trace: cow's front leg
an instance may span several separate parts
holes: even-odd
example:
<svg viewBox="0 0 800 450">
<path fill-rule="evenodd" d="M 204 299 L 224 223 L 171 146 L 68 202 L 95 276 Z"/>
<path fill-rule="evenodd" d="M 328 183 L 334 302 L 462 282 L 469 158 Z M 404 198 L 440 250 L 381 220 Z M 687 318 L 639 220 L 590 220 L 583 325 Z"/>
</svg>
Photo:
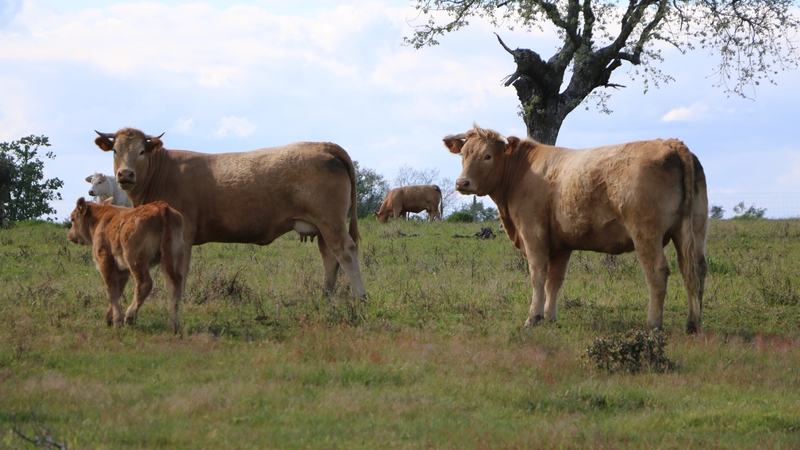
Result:
<svg viewBox="0 0 800 450">
<path fill-rule="evenodd" d="M 547 278 L 545 286 L 546 296 L 546 300 L 544 308 L 544 317 L 553 321 L 557 320 L 557 300 L 559 291 L 563 284 L 569 260 L 571 255 L 571 250 L 559 253 L 551 254 L 549 260 L 549 265 Z"/>
<path fill-rule="evenodd" d="M 544 314 L 545 308 L 545 287 L 549 269 L 549 259 L 547 253 L 544 249 L 532 247 L 534 248 L 527 248 L 527 252 L 531 280 L 533 287 L 533 292 L 529 312 L 529 316 L 524 325 L 527 328 L 537 324 L 545 318 Z"/>
</svg>

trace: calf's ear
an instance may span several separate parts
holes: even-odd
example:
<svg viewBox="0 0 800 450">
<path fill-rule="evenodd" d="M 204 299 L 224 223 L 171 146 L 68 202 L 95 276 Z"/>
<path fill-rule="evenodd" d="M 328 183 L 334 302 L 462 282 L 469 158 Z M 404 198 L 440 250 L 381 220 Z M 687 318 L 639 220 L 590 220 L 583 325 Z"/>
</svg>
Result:
<svg viewBox="0 0 800 450">
<path fill-rule="evenodd" d="M 460 154 L 464 144 L 466 140 L 452 136 L 448 136 L 443 139 L 444 144 L 450 152 L 456 154 Z"/>
<path fill-rule="evenodd" d="M 163 142 L 157 137 L 155 137 L 149 140 L 148 140 L 145 146 L 145 151 L 148 153 L 153 153 L 157 151 L 162 148 L 163 148 Z"/>
<path fill-rule="evenodd" d="M 76 207 L 77 211 L 81 213 L 85 210 L 86 206 L 86 202 L 84 198 L 85 197 L 81 197 L 77 200 Z"/>
<path fill-rule="evenodd" d="M 511 136 L 507 138 L 508 143 L 504 152 L 507 155 L 512 153 L 517 147 L 520 142 L 520 139 L 514 136 Z"/>
<path fill-rule="evenodd" d="M 101 150 L 105 151 L 109 151 L 113 150 L 113 141 L 107 137 L 103 136 L 99 136 L 95 139 L 95 143 Z"/>
</svg>

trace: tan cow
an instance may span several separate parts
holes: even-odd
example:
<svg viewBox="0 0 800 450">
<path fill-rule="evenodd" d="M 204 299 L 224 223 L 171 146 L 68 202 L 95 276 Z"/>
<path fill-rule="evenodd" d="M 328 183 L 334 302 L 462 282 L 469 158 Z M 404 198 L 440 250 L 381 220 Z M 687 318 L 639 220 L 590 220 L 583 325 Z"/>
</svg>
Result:
<svg viewBox="0 0 800 450">
<path fill-rule="evenodd" d="M 184 237 L 187 244 L 198 245 L 209 242 L 251 243 L 265 245 L 293 229 L 304 239 L 316 237 L 324 268 L 323 287 L 326 292 L 333 290 L 340 263 L 348 276 L 352 293 L 356 297 L 366 297 L 358 262 L 357 245 L 360 239 L 357 223 L 355 170 L 349 155 L 337 144 L 301 142 L 279 147 L 236 153 L 203 154 L 195 152 L 163 149 L 160 137 L 148 136 L 136 129 L 126 128 L 114 133 L 98 133 L 95 143 L 102 151 L 114 151 L 114 168 L 117 181 L 135 206 L 161 200 L 182 213 L 185 225 Z M 191 246 L 187 246 L 183 261 L 187 274 L 191 255 Z M 347 213 L 352 214 L 348 230 Z"/>
<path fill-rule="evenodd" d="M 648 282 L 650 301 L 647 328 L 661 328 L 669 265 L 663 250 L 670 240 L 674 243 L 688 296 L 687 333 L 701 332 L 702 298 L 707 267 L 704 255 L 708 213 L 706 182 L 702 165 L 682 142 L 674 139 L 645 141 L 607 146 L 578 151 L 541 144 L 528 139 L 506 138 L 492 130 L 482 129 L 476 126 L 465 134 L 446 136 L 443 141 L 450 151 L 462 156 L 462 173 L 456 182 L 456 189 L 463 194 L 489 195 L 497 205 L 508 236 L 527 258 L 530 269 L 533 292 L 526 328 L 545 318 L 557 320 L 557 295 L 563 283 L 570 255 L 575 250 L 586 250 L 611 254 L 635 251 Z"/>
<path fill-rule="evenodd" d="M 71 225 L 67 238 L 72 242 L 91 246 L 96 266 L 104 279 L 109 306 L 104 317 L 108 325 L 123 323 L 123 316 L 119 304 L 119 299 L 131 274 L 135 283 L 134 300 L 127 309 L 124 319 L 130 326 L 134 324 L 138 311 L 151 291 L 153 284 L 149 271 L 154 266 L 160 263 L 172 304 L 169 327 L 173 332 L 179 329 L 178 309 L 182 294 L 182 287 L 186 274 L 182 260 L 186 246 L 183 239 L 183 219 L 180 213 L 163 202 L 155 202 L 132 209 L 111 205 L 111 198 L 102 204 L 86 202 L 82 196 L 70 216 Z"/>
<path fill-rule="evenodd" d="M 393 217 L 395 220 L 401 217 L 405 220 L 407 219 L 407 213 L 418 213 L 422 211 L 426 211 L 428 215 L 428 222 L 437 218 L 441 220 L 440 208 L 442 196 L 440 188 L 435 185 L 411 185 L 390 190 L 381 205 L 379 211 L 375 211 L 374 215 L 380 223 L 387 223 L 389 217 Z"/>
</svg>

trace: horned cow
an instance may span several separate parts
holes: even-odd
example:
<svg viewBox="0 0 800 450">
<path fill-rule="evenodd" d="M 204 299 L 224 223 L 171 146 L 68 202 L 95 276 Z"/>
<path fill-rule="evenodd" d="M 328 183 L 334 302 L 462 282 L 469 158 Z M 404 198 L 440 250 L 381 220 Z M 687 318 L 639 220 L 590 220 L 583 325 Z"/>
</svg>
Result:
<svg viewBox="0 0 800 450">
<path fill-rule="evenodd" d="M 89 195 L 95 197 L 99 202 L 103 202 L 111 197 L 113 205 L 128 207 L 132 207 L 132 203 L 125 193 L 118 185 L 114 177 L 110 177 L 101 173 L 96 173 L 85 178 L 85 180 L 92 185 L 88 193 Z"/>
<path fill-rule="evenodd" d="M 352 295 L 358 298 L 366 296 L 359 266 L 357 252 L 360 238 L 356 209 L 356 182 L 354 165 L 346 151 L 336 144 L 328 143 L 298 142 L 284 146 L 243 152 L 206 154 L 196 152 L 164 149 L 160 137 L 151 136 L 132 128 L 126 128 L 113 133 L 97 133 L 96 144 L 102 151 L 112 151 L 116 180 L 135 206 L 160 200 L 165 201 L 183 215 L 185 248 L 183 273 L 188 273 L 191 255 L 191 246 L 211 242 L 248 243 L 266 245 L 285 233 L 295 230 L 304 240 L 316 237 L 323 264 L 323 290 L 327 293 L 333 290 L 340 264 L 349 278 Z M 350 216 L 349 229 L 347 225 L 348 212 Z"/>
<path fill-rule="evenodd" d="M 677 251 L 678 263 L 688 296 L 687 333 L 702 332 L 702 299 L 707 268 L 705 253 L 708 213 L 706 181 L 703 169 L 697 157 L 680 141 L 673 139 L 634 142 L 576 151 L 542 144 L 529 139 L 507 138 L 492 130 L 483 129 L 476 125 L 469 132 L 444 137 L 444 144 L 451 152 L 462 156 L 462 172 L 455 185 L 461 194 L 489 195 L 497 205 L 507 235 L 528 259 L 533 292 L 526 328 L 544 319 L 557 320 L 557 295 L 563 283 L 571 253 L 577 249 L 613 254 L 634 251 L 648 282 L 650 299 L 647 328 L 661 328 L 669 267 L 663 249 L 671 240 Z"/>
</svg>

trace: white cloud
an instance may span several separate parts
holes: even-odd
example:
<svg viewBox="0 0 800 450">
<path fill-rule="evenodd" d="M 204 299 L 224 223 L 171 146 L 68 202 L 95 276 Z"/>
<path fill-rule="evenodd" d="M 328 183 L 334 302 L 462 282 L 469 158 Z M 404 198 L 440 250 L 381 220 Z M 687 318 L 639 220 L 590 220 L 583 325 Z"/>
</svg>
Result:
<svg viewBox="0 0 800 450">
<path fill-rule="evenodd" d="M 706 119 L 708 116 L 708 106 L 702 103 L 698 102 L 688 107 L 682 107 L 671 110 L 661 118 L 661 122 L 690 121 L 698 121 Z"/>
<path fill-rule="evenodd" d="M 245 137 L 253 134 L 258 126 L 252 123 L 246 118 L 231 116 L 221 118 L 221 125 L 215 134 L 219 137 L 227 137 L 229 133 L 236 137 Z"/>
<path fill-rule="evenodd" d="M 194 120 L 192 118 L 178 118 L 172 126 L 171 130 L 180 133 L 187 133 L 192 130 Z"/>
</svg>

